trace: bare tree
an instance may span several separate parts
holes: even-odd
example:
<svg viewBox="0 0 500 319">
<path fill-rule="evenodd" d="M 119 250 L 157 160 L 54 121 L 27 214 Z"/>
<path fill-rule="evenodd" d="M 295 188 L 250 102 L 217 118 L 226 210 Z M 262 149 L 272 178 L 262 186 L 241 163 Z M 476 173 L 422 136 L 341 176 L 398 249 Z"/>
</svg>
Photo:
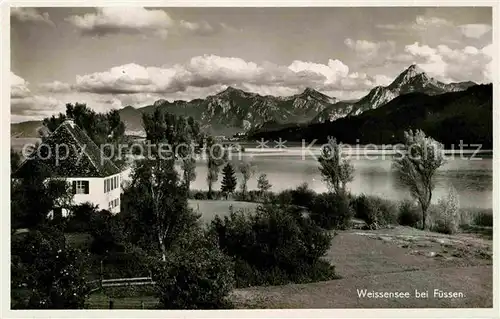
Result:
<svg viewBox="0 0 500 319">
<path fill-rule="evenodd" d="M 411 194 L 420 204 L 422 211 L 422 229 L 426 229 L 427 212 L 431 202 L 432 196 L 432 192 L 435 186 L 434 177 L 436 170 L 445 163 L 443 149 L 443 145 L 432 138 L 426 136 L 422 130 L 411 131 L 405 132 L 404 152 L 397 155 L 394 160 L 394 166 L 397 170 L 399 177 L 403 184 L 409 188 Z"/>
<path fill-rule="evenodd" d="M 320 167 L 319 169 L 323 179 L 328 185 L 329 190 L 336 194 L 346 194 L 346 185 L 353 180 L 354 174 L 354 168 L 348 159 L 342 159 L 342 145 L 337 143 L 336 139 L 332 138 L 329 138 L 329 143 L 322 148 L 322 152 L 318 160 Z"/>
</svg>

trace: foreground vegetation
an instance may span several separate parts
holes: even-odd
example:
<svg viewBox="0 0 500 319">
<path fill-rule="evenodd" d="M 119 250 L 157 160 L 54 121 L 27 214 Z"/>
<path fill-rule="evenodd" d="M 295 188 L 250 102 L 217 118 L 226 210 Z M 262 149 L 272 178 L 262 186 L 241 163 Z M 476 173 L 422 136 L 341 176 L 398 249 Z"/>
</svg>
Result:
<svg viewBox="0 0 500 319">
<path fill-rule="evenodd" d="M 463 225 L 492 226 L 492 218 L 485 212 L 467 213 L 459 208 L 458 199 L 453 190 L 435 206 L 431 205 L 434 172 L 442 163 L 439 156 L 416 163 L 403 155 L 396 164 L 402 179 L 409 189 L 415 201 L 396 203 L 370 196 L 354 196 L 347 190 L 353 175 L 354 167 L 340 155 L 341 145 L 334 140 L 324 149 L 319 161 L 321 174 L 330 191 L 318 195 L 305 185 L 278 193 L 271 192 L 272 186 L 265 175 L 258 176 L 258 191 L 248 191 L 247 182 L 256 172 L 248 162 L 238 168 L 244 178 L 237 191 L 236 170 L 227 161 L 222 148 L 208 154 L 207 192 L 190 191 L 190 183 L 196 175 L 194 159 L 186 154 L 176 154 L 170 158 L 160 157 L 155 146 L 167 141 L 174 149 L 182 143 L 205 140 L 208 147 L 217 146 L 212 138 L 203 135 L 196 121 L 157 112 L 143 118 L 148 139 L 153 145 L 152 157 L 135 161 L 131 182 L 124 190 L 121 200 L 121 213 L 116 215 L 89 204 L 71 205 L 72 194 L 64 180 L 51 180 L 51 172 L 41 167 L 28 178 L 12 182 L 12 308 L 83 308 L 91 292 L 91 280 L 110 278 L 151 276 L 156 284 L 148 293 L 158 301 L 156 307 L 164 309 L 215 309 L 232 307 L 230 293 L 236 288 L 251 286 L 314 282 L 339 278 L 334 266 L 325 257 L 335 239 L 336 231 L 352 228 L 354 219 L 364 220 L 366 229 L 378 229 L 398 224 L 450 233 L 456 233 Z M 233 200 L 259 203 L 250 210 L 228 208 L 228 213 L 203 224 L 200 219 L 206 206 L 194 209 L 189 200 Z M 407 141 L 421 146 L 416 151 L 426 152 L 438 143 L 421 132 L 408 132 Z M 115 121 L 115 117 L 100 117 L 79 106 L 77 117 L 91 121 L 82 127 L 94 128 L 93 121 Z M 49 214 L 56 206 L 71 209 L 69 217 L 50 219 Z M 222 170 L 222 191 L 212 189 Z M 92 135 L 95 142 L 106 141 L 101 135 L 111 133 L 106 131 Z M 176 160 L 182 162 L 180 173 L 175 167 Z M 68 115 L 74 115 L 75 108 L 68 106 Z M 121 123 L 114 123 L 119 132 L 122 127 Z M 60 122 L 62 116 L 47 123 Z M 21 227 L 28 231 L 20 233 Z"/>
</svg>

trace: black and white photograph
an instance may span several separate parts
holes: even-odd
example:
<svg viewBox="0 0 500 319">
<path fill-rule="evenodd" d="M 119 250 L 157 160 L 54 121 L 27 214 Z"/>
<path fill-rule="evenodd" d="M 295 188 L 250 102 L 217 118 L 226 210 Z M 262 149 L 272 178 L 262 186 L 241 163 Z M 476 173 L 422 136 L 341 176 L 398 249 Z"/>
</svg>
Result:
<svg viewBox="0 0 500 319">
<path fill-rule="evenodd" d="M 172 6 L 108 5 L 92 6 L 62 6 L 49 2 L 30 7 L 14 1 L 3 5 L 2 36 L 7 33 L 2 97 L 11 104 L 4 135 L 10 138 L 10 169 L 6 141 L 4 151 L 5 172 L 4 220 L 6 247 L 4 264 L 10 276 L 10 316 L 24 310 L 99 309 L 113 314 L 113 310 L 223 310 L 348 309 L 448 308 L 457 318 L 464 309 L 494 309 L 494 209 L 498 208 L 498 185 L 494 186 L 494 124 L 498 124 L 498 107 L 494 111 L 493 94 L 497 79 L 498 35 L 495 20 L 499 4 L 477 5 L 472 1 L 455 6 L 384 6 L 383 2 L 369 6 L 288 6 Z"/>
</svg>

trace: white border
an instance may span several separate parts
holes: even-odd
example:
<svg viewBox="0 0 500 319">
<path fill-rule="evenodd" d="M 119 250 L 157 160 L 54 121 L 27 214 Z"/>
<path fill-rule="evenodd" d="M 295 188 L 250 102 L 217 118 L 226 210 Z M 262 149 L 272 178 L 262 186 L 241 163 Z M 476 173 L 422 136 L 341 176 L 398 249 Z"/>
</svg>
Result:
<svg viewBox="0 0 500 319">
<path fill-rule="evenodd" d="M 498 62 L 499 52 L 499 2 L 494 0 L 466 1 L 421 0 L 417 1 L 399 0 L 387 0 L 383 2 L 372 0 L 331 1 L 317 0 L 313 3 L 303 0 L 256 0 L 252 1 L 236 0 L 214 0 L 164 1 L 110 0 L 106 1 L 90 0 L 53 0 L 37 1 L 33 0 L 19 1 L 0 1 L 0 30 L 2 38 L 0 42 L 2 80 L 0 87 L 2 120 L 0 139 L 3 155 L 0 159 L 1 165 L 0 175 L 3 181 L 0 198 L 3 231 L 1 235 L 3 260 L 1 264 L 2 274 L 2 318 L 101 318 L 105 317 L 120 318 L 214 318 L 229 317 L 246 318 L 279 317 L 302 318 L 331 318 L 336 317 L 361 318 L 369 316 L 375 318 L 438 318 L 498 318 L 500 313 L 498 294 L 499 271 L 498 262 L 500 250 L 497 232 L 499 225 L 499 218 L 494 217 L 493 252 L 493 302 L 494 308 L 488 309 L 432 309 L 422 308 L 400 309 L 300 309 L 268 310 L 231 310 L 197 311 L 153 310 L 49 310 L 45 311 L 29 310 L 10 311 L 10 304 L 10 156 L 10 68 L 10 6 L 44 7 L 142 6 L 149 7 L 274 7 L 307 7 L 312 6 L 321 7 L 325 6 L 344 7 L 380 7 L 401 6 L 426 7 L 445 6 L 449 7 L 472 6 L 484 6 L 493 7 L 493 45 L 494 49 L 493 72 L 494 111 L 493 116 L 494 123 L 493 168 L 493 206 L 494 214 L 500 212 L 500 195 L 499 178 L 500 160 L 499 156 L 500 144 L 500 131 L 499 127 L 500 111 L 497 99 L 499 95 L 498 87 L 500 66 Z"/>
</svg>

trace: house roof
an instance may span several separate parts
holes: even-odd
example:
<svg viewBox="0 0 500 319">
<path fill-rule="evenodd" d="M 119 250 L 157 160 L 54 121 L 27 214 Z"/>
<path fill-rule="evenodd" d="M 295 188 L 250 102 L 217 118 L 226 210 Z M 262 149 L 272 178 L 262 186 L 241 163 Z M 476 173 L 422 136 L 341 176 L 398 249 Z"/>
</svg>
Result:
<svg viewBox="0 0 500 319">
<path fill-rule="evenodd" d="M 103 155 L 100 148 L 94 143 L 86 133 L 71 120 L 66 120 L 38 146 L 32 156 L 26 159 L 20 166 L 13 175 L 13 177 L 21 178 L 30 174 L 38 168 L 43 167 L 50 170 L 51 176 L 58 177 L 104 177 L 120 173 L 120 170 L 113 162 Z"/>
</svg>

